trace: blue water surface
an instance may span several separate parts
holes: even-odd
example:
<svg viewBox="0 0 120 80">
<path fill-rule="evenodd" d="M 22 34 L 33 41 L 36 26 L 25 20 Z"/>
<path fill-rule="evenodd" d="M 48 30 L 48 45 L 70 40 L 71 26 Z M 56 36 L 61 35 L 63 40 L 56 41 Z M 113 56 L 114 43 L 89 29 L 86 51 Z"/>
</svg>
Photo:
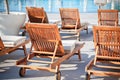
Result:
<svg viewBox="0 0 120 80">
<path fill-rule="evenodd" d="M 25 12 L 26 10 L 26 6 L 41 7 L 42 7 L 47 11 L 45 12 L 52 13 L 59 13 L 59 8 L 78 8 L 81 13 L 93 13 L 97 12 L 98 6 L 94 4 L 94 0 L 8 0 L 9 2 L 10 11 L 13 12 Z M 5 9 L 4 0 L 0 0 L 0 12 L 5 12 Z M 119 2 L 120 4 L 120 1 L 118 0 L 118 1 L 113 4 L 115 4 L 114 8 L 116 9 L 120 9 Z M 105 6 L 104 7 L 104 8 L 109 9 L 111 8 L 111 3 L 109 3 Z"/>
</svg>

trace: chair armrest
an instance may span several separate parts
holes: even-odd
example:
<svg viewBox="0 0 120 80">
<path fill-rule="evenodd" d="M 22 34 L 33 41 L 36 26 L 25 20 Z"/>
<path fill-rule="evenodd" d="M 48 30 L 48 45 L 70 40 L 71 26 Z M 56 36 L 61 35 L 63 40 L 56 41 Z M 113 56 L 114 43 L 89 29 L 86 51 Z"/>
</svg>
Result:
<svg viewBox="0 0 120 80">
<path fill-rule="evenodd" d="M 77 47 L 71 52 L 70 53 L 63 56 L 59 58 L 51 64 L 51 68 L 52 66 L 53 68 L 58 65 L 59 65 L 63 62 L 69 58 L 73 55 L 75 54 L 76 50 L 78 50 L 79 48 L 79 50 L 83 47 L 85 43 L 79 43 L 81 44 L 77 45 Z"/>
</svg>

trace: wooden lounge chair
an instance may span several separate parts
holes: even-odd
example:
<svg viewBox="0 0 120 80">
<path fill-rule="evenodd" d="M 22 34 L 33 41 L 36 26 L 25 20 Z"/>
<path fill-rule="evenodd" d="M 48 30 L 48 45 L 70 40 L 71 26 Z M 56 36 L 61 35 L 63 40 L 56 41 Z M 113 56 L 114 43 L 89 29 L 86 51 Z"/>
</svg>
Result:
<svg viewBox="0 0 120 80">
<path fill-rule="evenodd" d="M 56 20 L 52 21 L 49 21 L 48 18 L 47 14 L 43 7 L 26 7 L 27 12 L 29 20 L 29 22 L 34 23 L 48 23 L 57 24 L 61 21 L 54 21 Z"/>
<path fill-rule="evenodd" d="M 26 7 L 27 12 L 28 16 L 30 22 L 35 23 L 49 23 L 48 18 L 46 12 L 45 12 L 43 7 L 38 8 L 36 7 Z"/>
<path fill-rule="evenodd" d="M 47 15 L 43 7 L 26 7 L 26 10 L 28 18 L 28 22 L 35 23 L 49 23 Z M 23 35 L 26 35 L 26 28 L 27 27 L 23 26 L 20 28 L 25 31 L 24 32 Z"/>
<path fill-rule="evenodd" d="M 71 48 L 65 48 L 71 45 L 70 43 L 65 46 L 65 43 L 61 42 L 61 40 L 59 32 L 57 25 L 53 24 L 45 24 L 31 23 L 27 23 L 26 26 L 26 28 L 28 32 L 32 43 L 31 49 L 30 53 L 31 52 L 28 56 L 23 59 L 20 60 L 16 62 L 16 64 L 18 67 L 22 67 L 19 72 L 20 74 L 20 76 L 24 76 L 26 71 L 25 71 L 26 69 L 39 70 L 43 70 L 52 72 L 56 73 L 56 80 L 60 80 L 60 69 L 59 71 L 60 65 L 61 63 L 69 58 L 76 53 L 77 53 L 78 56 L 81 61 L 80 50 L 83 46 L 85 44 L 75 43 L 75 42 L 73 43 Z M 49 65 L 47 66 L 40 66 L 30 65 L 29 62 L 34 63 L 36 62 L 41 64 L 42 63 Z M 50 60 L 42 59 L 41 61 L 41 58 L 50 58 Z M 39 60 L 34 60 L 35 57 L 40 58 Z M 68 42 L 72 40 L 67 40 L 69 41 L 65 41 Z"/>
<path fill-rule="evenodd" d="M 94 39 L 95 51 L 95 55 L 94 59 L 90 61 L 86 67 L 86 72 L 87 72 L 86 76 L 86 80 L 90 80 L 90 76 L 92 75 L 101 76 L 116 76 L 120 77 L 120 28 L 118 27 L 112 27 L 108 26 L 110 27 L 102 26 L 95 26 L 93 27 Z"/>
<path fill-rule="evenodd" d="M 23 33 L 21 32 L 20 31 L 20 27 L 24 24 L 25 20 L 25 16 L 27 15 L 23 14 L 19 14 L 21 15 L 17 14 L 16 15 L 15 14 L 13 18 L 13 15 L 10 15 L 6 17 L 3 17 L 0 22 L 0 35 L 1 41 L 0 42 L 2 45 L 2 47 L 0 51 L 0 56 L 2 56 L 10 53 L 18 49 L 20 49 L 24 50 L 25 57 L 27 54 L 25 45 L 31 40 L 27 39 L 26 40 L 26 36 L 19 36 Z M 18 21 L 14 21 L 17 19 L 18 19 Z M 12 21 L 9 20 L 12 18 Z M 4 48 L 3 46 L 4 44 Z"/>
<path fill-rule="evenodd" d="M 26 7 L 26 9 L 28 17 L 28 22 L 35 23 L 48 23 L 57 24 L 61 21 L 54 21 L 50 22 L 52 21 L 49 22 L 47 14 L 43 7 Z M 24 27 L 21 28 L 26 31 L 25 25 Z M 26 34 L 26 32 L 23 33 Z"/>
<path fill-rule="evenodd" d="M 118 26 L 118 21 L 119 19 L 118 14 L 118 10 L 105 10 L 99 9 L 98 12 L 98 25 L 103 25 L 114 26 Z"/>
<path fill-rule="evenodd" d="M 80 40 L 80 31 L 82 30 L 86 30 L 87 34 L 88 32 L 88 23 L 81 24 L 80 22 L 80 18 L 78 9 L 76 8 L 60 8 L 60 13 L 62 25 L 61 24 L 61 29 L 59 29 L 63 32 L 75 34 L 74 37 L 76 35 L 77 36 L 77 40 Z"/>
</svg>

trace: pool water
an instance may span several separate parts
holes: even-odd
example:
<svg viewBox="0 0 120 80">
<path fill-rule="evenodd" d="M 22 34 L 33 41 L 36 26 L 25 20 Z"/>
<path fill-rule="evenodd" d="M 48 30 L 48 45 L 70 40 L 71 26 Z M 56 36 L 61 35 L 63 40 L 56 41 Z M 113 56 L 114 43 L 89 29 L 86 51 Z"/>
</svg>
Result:
<svg viewBox="0 0 120 80">
<path fill-rule="evenodd" d="M 43 8 L 47 11 L 45 12 L 52 13 L 59 13 L 59 8 L 63 7 L 64 8 L 78 8 L 81 13 L 93 13 L 97 12 L 98 6 L 94 4 L 94 0 L 8 0 L 9 2 L 10 11 L 13 12 L 11 11 L 24 12 L 26 11 L 26 6 L 42 7 L 45 7 Z M 114 7 L 112 2 L 107 4 L 107 5 L 102 8 L 108 9 L 112 8 L 111 7 L 115 9 L 119 9 L 120 11 L 120 0 L 114 0 Z M 0 0 L 0 12 L 5 12 L 5 9 L 4 0 Z"/>
</svg>

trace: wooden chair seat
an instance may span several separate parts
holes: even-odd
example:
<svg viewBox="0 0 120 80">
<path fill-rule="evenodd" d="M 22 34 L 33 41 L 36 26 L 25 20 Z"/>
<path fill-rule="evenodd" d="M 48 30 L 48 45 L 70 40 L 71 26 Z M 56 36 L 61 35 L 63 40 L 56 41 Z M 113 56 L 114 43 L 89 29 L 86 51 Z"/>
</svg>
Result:
<svg viewBox="0 0 120 80">
<path fill-rule="evenodd" d="M 1 38 L 5 47 L 14 47 L 24 42 L 25 42 L 26 38 L 25 36 L 1 36 Z"/>
<path fill-rule="evenodd" d="M 27 53 L 25 45 L 28 43 L 29 43 L 30 40 L 27 40 L 26 37 L 18 36 L 1 36 L 0 43 L 0 56 L 11 53 L 12 52 L 18 49 L 19 49 L 21 48 L 19 47 L 24 47 L 20 49 L 23 49 L 24 51 L 24 55 L 27 56 Z"/>
</svg>

